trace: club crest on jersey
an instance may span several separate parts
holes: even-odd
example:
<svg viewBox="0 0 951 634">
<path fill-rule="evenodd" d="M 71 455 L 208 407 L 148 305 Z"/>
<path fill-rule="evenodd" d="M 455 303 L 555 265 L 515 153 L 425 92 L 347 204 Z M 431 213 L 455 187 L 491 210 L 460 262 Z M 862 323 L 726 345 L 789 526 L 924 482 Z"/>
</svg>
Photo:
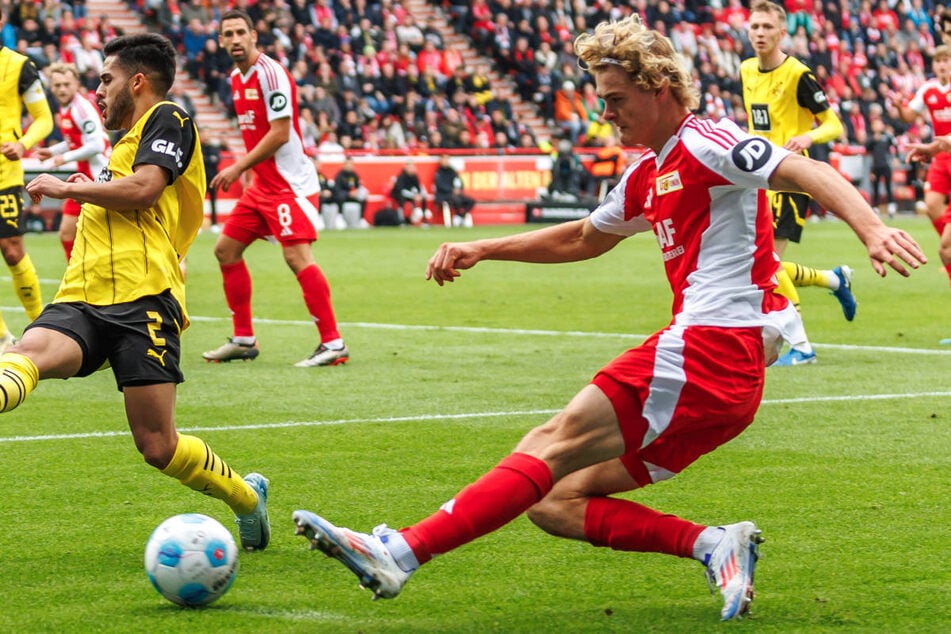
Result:
<svg viewBox="0 0 951 634">
<path fill-rule="evenodd" d="M 678 170 L 665 174 L 661 175 L 656 178 L 656 185 L 657 195 L 660 196 L 674 192 L 683 189 L 683 184 Z"/>
<path fill-rule="evenodd" d="M 247 100 L 258 100 L 259 96 L 258 92 L 256 88 L 245 88 L 244 93 L 244 98 Z"/>
<path fill-rule="evenodd" d="M 761 168 L 767 163 L 771 156 L 772 150 L 769 142 L 760 138 L 748 138 L 735 146 L 732 151 L 732 159 L 735 165 L 741 170 L 747 172 L 753 172 Z"/>
</svg>

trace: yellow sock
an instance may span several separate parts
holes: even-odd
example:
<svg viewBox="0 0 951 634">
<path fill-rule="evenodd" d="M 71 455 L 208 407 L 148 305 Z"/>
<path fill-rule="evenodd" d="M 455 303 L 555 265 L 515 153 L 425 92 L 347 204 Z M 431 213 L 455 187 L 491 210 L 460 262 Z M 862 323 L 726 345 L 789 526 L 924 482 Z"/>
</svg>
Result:
<svg viewBox="0 0 951 634">
<path fill-rule="evenodd" d="M 828 272 L 794 263 L 788 262 L 782 262 L 782 266 L 791 279 L 793 284 L 798 287 L 811 286 L 817 286 L 831 289 L 831 284 L 828 276 Z"/>
<path fill-rule="evenodd" d="M 11 352 L 0 355 L 0 412 L 10 411 L 20 405 L 35 388 L 39 379 L 37 366 L 30 359 L 23 355 Z"/>
<path fill-rule="evenodd" d="M 784 261 L 776 272 L 778 284 L 776 291 L 780 294 L 788 298 L 797 310 L 800 310 L 800 298 L 791 278 L 786 268 L 787 264 Z"/>
<path fill-rule="evenodd" d="M 167 467 L 162 472 L 178 480 L 189 488 L 223 501 L 237 514 L 244 515 L 254 510 L 257 504 L 257 494 L 230 466 L 214 453 L 206 443 L 197 437 L 179 434 L 177 447 L 174 456 Z"/>
<path fill-rule="evenodd" d="M 15 265 L 9 267 L 12 275 L 14 288 L 21 302 L 30 321 L 36 319 L 42 311 L 43 305 L 38 276 L 28 253 L 24 255 L 20 262 Z"/>
</svg>

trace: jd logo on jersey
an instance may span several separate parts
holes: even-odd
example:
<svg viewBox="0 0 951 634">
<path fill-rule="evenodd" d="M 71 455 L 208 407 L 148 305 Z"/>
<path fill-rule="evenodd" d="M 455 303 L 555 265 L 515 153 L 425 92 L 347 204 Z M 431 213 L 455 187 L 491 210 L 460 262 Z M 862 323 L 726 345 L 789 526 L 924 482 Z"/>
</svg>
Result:
<svg viewBox="0 0 951 634">
<path fill-rule="evenodd" d="M 278 112 L 284 109 L 288 104 L 288 99 L 284 94 L 280 93 L 274 93 L 270 96 L 269 103 L 270 107 L 272 111 Z"/>
<path fill-rule="evenodd" d="M 732 159 L 735 165 L 744 172 L 753 172 L 764 166 L 770 158 L 772 150 L 768 141 L 758 138 L 749 138 L 734 147 L 732 153 Z"/>
</svg>

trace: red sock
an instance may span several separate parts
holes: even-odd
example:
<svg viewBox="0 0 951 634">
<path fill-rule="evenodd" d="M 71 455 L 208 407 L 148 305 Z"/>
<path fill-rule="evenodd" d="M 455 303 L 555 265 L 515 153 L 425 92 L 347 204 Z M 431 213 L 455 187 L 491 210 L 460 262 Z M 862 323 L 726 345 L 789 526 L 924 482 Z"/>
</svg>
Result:
<svg viewBox="0 0 951 634">
<path fill-rule="evenodd" d="M 553 483 L 550 469 L 544 461 L 522 453 L 512 453 L 474 483 L 466 487 L 452 500 L 431 516 L 401 532 L 421 565 L 436 555 L 447 552 L 499 528 L 517 517 L 544 497 L 551 490 Z"/>
<path fill-rule="evenodd" d="M 61 240 L 62 244 L 65 254 L 67 262 L 69 261 L 74 244 L 74 240 Z"/>
<path fill-rule="evenodd" d="M 331 301 L 329 284 L 321 270 L 315 263 L 307 267 L 298 273 L 297 278 L 302 290 L 305 304 L 309 312 L 315 321 L 321 337 L 321 342 L 331 341 L 340 337 Z"/>
<path fill-rule="evenodd" d="M 254 336 L 252 323 L 251 308 L 252 283 L 250 274 L 243 259 L 234 263 L 220 266 L 222 275 L 225 295 L 227 304 L 232 314 L 233 328 L 233 335 L 237 337 L 242 336 Z"/>
<path fill-rule="evenodd" d="M 607 497 L 594 497 L 589 500 L 586 510 L 584 531 L 587 539 L 595 546 L 605 546 L 621 551 L 654 552 L 689 558 L 693 558 L 693 546 L 704 527 L 672 515 L 668 515 L 630 501 Z"/>
</svg>

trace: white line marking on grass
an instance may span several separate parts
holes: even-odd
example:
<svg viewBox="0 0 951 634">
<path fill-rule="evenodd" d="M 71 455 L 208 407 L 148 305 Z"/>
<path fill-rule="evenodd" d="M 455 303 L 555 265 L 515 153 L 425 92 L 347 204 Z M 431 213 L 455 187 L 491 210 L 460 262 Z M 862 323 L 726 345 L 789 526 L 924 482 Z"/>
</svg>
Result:
<svg viewBox="0 0 951 634">
<path fill-rule="evenodd" d="M 342 419 L 322 421 L 293 421 L 270 423 L 256 423 L 237 425 L 194 427 L 180 427 L 179 432 L 205 432 L 316 427 L 369 423 L 415 422 L 437 420 L 454 420 L 524 416 L 549 415 L 557 413 L 561 409 L 538 409 L 532 410 L 497 412 L 478 412 L 455 414 L 437 414 L 406 416 Z M 868 401 L 910 399 L 924 397 L 951 397 L 951 392 L 923 392 L 903 394 L 881 394 L 770 399 L 763 400 L 761 405 L 787 404 L 793 403 L 800 404 L 848 401 Z M 24 436 L 0 437 L 0 444 L 7 443 L 130 436 L 130 431 L 104 431 L 67 434 L 56 434 Z"/>
<path fill-rule="evenodd" d="M 587 331 L 564 331 L 532 329 L 449 326 L 376 323 L 370 322 L 338 322 L 339 326 L 346 328 L 359 328 L 385 330 L 420 331 L 438 331 L 506 335 L 522 335 L 587 338 L 611 338 L 625 340 L 645 340 L 650 334 L 618 333 Z M 885 352 L 945 356 L 951 356 L 951 349 L 936 349 L 817 343 L 813 342 L 813 347 L 858 351 Z M 265 325 L 300 326 L 313 327 L 313 320 L 286 320 L 262 318 L 254 318 L 254 323 Z M 230 322 L 231 317 L 221 317 L 190 315 L 189 319 L 193 322 Z M 14 312 L 24 312 L 23 306 L 2 306 L 0 310 Z"/>
</svg>

